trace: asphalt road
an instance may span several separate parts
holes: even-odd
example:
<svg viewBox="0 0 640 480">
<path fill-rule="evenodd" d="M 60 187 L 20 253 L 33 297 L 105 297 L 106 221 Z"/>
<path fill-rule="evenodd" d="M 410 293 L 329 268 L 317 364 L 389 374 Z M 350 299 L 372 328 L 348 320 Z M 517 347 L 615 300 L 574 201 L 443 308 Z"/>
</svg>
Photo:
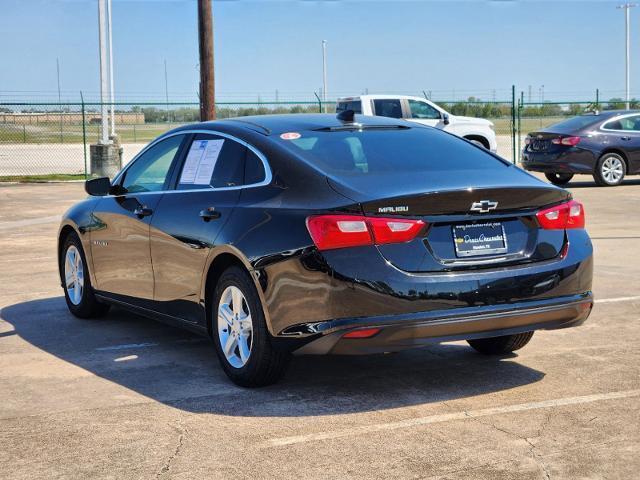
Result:
<svg viewBox="0 0 640 480">
<path fill-rule="evenodd" d="M 367 357 L 311 357 L 295 359 L 281 384 L 258 390 L 243 390 L 227 382 L 206 339 L 115 309 L 104 320 L 81 321 L 68 314 L 56 274 L 55 237 L 59 215 L 83 194 L 81 184 L 17 185 L 0 187 L 0 479 L 51 478 L 279 478 L 620 479 L 639 478 L 640 462 L 640 180 L 615 188 L 596 188 L 588 177 L 570 187 L 576 198 L 586 205 L 588 227 L 596 248 L 595 292 L 597 302 L 591 319 L 581 328 L 537 333 L 527 347 L 506 359 L 480 357 L 463 343 L 452 343 L 415 351 Z"/>
</svg>

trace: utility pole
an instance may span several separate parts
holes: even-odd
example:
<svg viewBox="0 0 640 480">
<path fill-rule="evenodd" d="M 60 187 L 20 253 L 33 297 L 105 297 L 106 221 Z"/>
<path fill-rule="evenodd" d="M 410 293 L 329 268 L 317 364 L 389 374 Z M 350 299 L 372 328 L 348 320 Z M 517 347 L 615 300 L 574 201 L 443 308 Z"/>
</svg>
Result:
<svg viewBox="0 0 640 480">
<path fill-rule="evenodd" d="M 167 115 L 167 121 L 170 125 L 171 124 L 170 117 L 169 102 L 168 91 L 168 83 L 167 66 L 167 62 L 165 58 L 164 63 L 164 69 L 165 91 L 165 96 Z"/>
<path fill-rule="evenodd" d="M 322 51 L 323 73 L 323 88 L 322 92 L 324 107 L 324 112 L 327 113 L 327 72 L 326 51 L 326 47 L 327 41 L 322 39 Z"/>
<path fill-rule="evenodd" d="M 625 51 L 625 101 L 626 109 L 629 110 L 630 108 L 630 9 L 638 5 L 631 3 L 624 3 L 626 4 L 618 5 L 616 8 L 625 10 L 625 34 L 626 38 Z"/>
<path fill-rule="evenodd" d="M 101 115 L 101 134 L 99 143 L 103 145 L 109 144 L 108 133 L 107 87 L 107 58 L 106 45 L 107 41 L 106 34 L 106 23 L 105 0 L 98 0 L 99 26 L 99 36 L 100 80 Z"/>
<path fill-rule="evenodd" d="M 201 121 L 213 120 L 216 118 L 215 105 L 214 53 L 213 24 L 212 4 L 210 0 L 198 0 L 198 21 L 199 43 L 200 73 L 200 115 Z"/>
<path fill-rule="evenodd" d="M 63 141 L 63 109 L 61 101 L 61 94 L 60 77 L 60 73 L 59 60 L 60 59 L 56 58 L 57 81 L 58 93 L 58 97 L 60 112 L 60 138 L 61 144 Z"/>
<path fill-rule="evenodd" d="M 114 85 L 113 62 L 112 30 L 112 0 L 107 0 L 107 4 L 108 36 L 109 65 L 109 93 L 110 99 L 111 121 L 111 137 L 115 137 L 115 118 L 114 107 L 115 109 L 114 100 Z"/>
</svg>

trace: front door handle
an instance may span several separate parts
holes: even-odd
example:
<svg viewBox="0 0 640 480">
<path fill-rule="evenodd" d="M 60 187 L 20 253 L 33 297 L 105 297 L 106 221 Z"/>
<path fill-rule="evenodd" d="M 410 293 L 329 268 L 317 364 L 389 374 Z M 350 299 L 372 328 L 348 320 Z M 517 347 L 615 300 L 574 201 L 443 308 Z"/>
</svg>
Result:
<svg viewBox="0 0 640 480">
<path fill-rule="evenodd" d="M 141 218 L 152 215 L 153 211 L 149 208 L 145 206 L 138 206 L 140 207 L 136 207 L 133 213 L 140 218 Z"/>
<path fill-rule="evenodd" d="M 632 138 L 628 136 L 623 136 L 622 135 L 621 140 L 626 141 L 630 140 Z"/>
<path fill-rule="evenodd" d="M 216 212 L 215 207 L 210 207 L 208 208 L 200 211 L 199 215 L 203 220 L 208 222 L 209 220 L 220 218 L 221 214 L 217 210 Z"/>
</svg>

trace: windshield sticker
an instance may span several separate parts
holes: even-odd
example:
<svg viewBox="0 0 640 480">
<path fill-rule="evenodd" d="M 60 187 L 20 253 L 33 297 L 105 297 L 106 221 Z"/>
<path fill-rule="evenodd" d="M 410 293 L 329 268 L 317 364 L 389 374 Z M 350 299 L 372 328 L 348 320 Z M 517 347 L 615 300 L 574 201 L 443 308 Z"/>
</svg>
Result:
<svg viewBox="0 0 640 480">
<path fill-rule="evenodd" d="M 301 138 L 301 134 L 297 132 L 287 132 L 280 135 L 280 138 L 284 140 L 295 140 Z"/>
</svg>

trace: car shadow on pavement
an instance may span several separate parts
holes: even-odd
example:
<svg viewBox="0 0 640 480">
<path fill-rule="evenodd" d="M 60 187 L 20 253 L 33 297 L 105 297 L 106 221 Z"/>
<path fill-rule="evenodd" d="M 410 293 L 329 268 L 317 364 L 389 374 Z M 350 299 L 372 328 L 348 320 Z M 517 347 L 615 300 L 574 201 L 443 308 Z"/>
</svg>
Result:
<svg viewBox="0 0 640 480">
<path fill-rule="evenodd" d="M 568 184 L 561 187 L 567 189 L 578 188 L 596 188 L 599 186 L 592 180 L 579 180 L 575 181 L 572 181 Z M 640 185 L 640 179 L 625 179 L 620 186 L 629 186 Z M 607 188 L 606 186 L 601 188 Z M 609 188 L 615 188 L 614 186 Z M 584 178 L 587 179 L 586 175 Z"/>
<path fill-rule="evenodd" d="M 20 303 L 5 307 L 0 312 L 0 318 L 13 326 L 15 334 L 0 339 L 0 343 L 25 341 L 39 349 L 118 385 L 160 402 L 189 412 L 222 414 L 232 416 L 318 416 L 370 411 L 439 402 L 505 390 L 537 382 L 544 377 L 543 373 L 518 363 L 516 354 L 500 358 L 481 356 L 463 343 L 435 345 L 422 349 L 384 355 L 354 356 L 295 357 L 286 376 L 277 385 L 253 390 L 239 388 L 229 382 L 219 365 L 210 340 L 119 309 L 113 309 L 103 318 L 95 320 L 80 320 L 68 313 L 63 296 Z M 54 395 L 62 393 L 53 391 L 40 393 Z"/>
</svg>

